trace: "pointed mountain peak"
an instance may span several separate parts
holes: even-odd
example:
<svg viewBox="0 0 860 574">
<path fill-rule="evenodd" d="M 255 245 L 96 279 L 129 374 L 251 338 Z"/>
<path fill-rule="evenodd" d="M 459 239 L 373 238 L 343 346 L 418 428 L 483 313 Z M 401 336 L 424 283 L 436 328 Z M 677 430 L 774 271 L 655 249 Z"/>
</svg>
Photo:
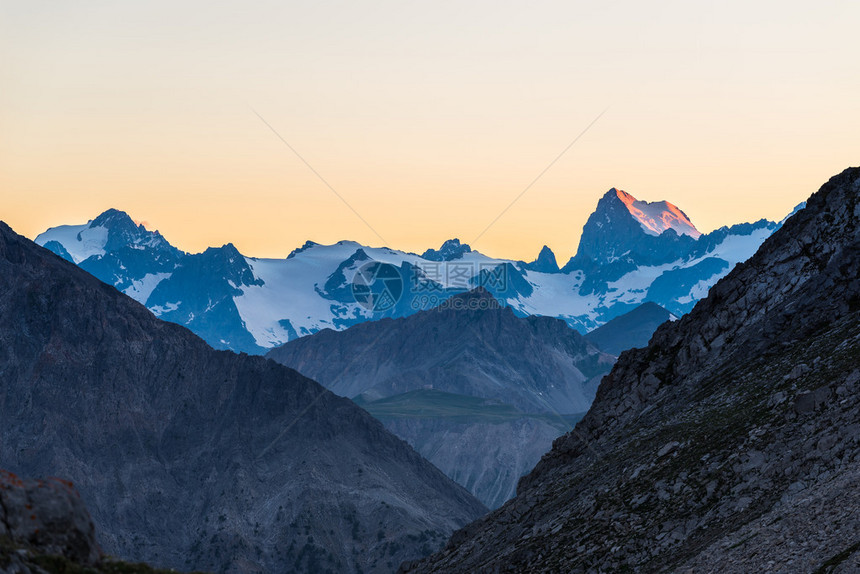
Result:
<svg viewBox="0 0 860 574">
<path fill-rule="evenodd" d="M 241 273 L 250 269 L 244 257 L 232 243 L 227 243 L 219 247 L 209 247 L 203 252 L 194 256 L 198 261 L 204 262 L 208 265 L 218 267 L 225 270 L 235 271 Z"/>
<path fill-rule="evenodd" d="M 35 238 L 35 242 L 76 263 L 80 263 L 93 256 L 100 257 L 128 247 L 138 250 L 145 249 L 152 249 L 178 256 L 181 252 L 168 243 L 158 231 L 149 231 L 141 224 L 137 224 L 126 212 L 112 208 L 105 211 L 95 218 L 82 225 L 63 225 L 50 228 Z"/>
<path fill-rule="evenodd" d="M 620 261 L 629 263 L 654 265 L 668 262 L 682 256 L 701 235 L 683 211 L 667 201 L 649 202 L 637 200 L 634 196 L 617 188 L 612 188 L 600 198 L 595 210 L 589 217 L 583 229 L 577 254 L 565 267 L 594 264 L 610 264 Z"/>
<path fill-rule="evenodd" d="M 183 275 L 182 280 L 191 282 L 199 280 L 198 278 L 203 275 L 222 277 L 233 284 L 232 287 L 265 284 L 261 279 L 256 278 L 246 259 L 231 242 L 219 247 L 209 247 L 203 253 L 192 255 L 183 261 Z"/>
<path fill-rule="evenodd" d="M 209 257 L 220 257 L 228 259 L 238 257 L 242 257 L 238 250 L 232 242 L 228 242 L 220 247 L 208 247 L 202 254 Z"/>
<path fill-rule="evenodd" d="M 637 200 L 633 195 L 613 187 L 605 194 L 604 198 L 616 199 L 622 203 L 630 214 L 641 226 L 645 233 L 652 235 L 659 235 L 671 229 L 680 235 L 687 235 L 696 239 L 701 235 L 685 213 L 675 205 L 664 200 L 651 202 Z"/>
<path fill-rule="evenodd" d="M 363 248 L 359 248 L 345 261 L 349 264 L 352 264 L 356 262 L 363 261 L 369 261 L 371 258 Z"/>
<path fill-rule="evenodd" d="M 439 250 L 429 249 L 422 254 L 422 258 L 432 261 L 449 261 L 461 258 L 463 255 L 472 251 L 471 247 L 467 244 L 461 244 L 460 239 L 454 238 L 446 241 L 442 244 Z"/>
<path fill-rule="evenodd" d="M 545 244 L 540 251 L 537 259 L 530 263 L 526 264 L 526 269 L 544 273 L 555 273 L 560 271 L 554 252 L 547 246 Z"/>
<path fill-rule="evenodd" d="M 138 228 L 138 226 L 126 212 L 112 208 L 110 208 L 102 213 L 89 223 L 91 227 L 107 227 L 112 228 L 117 226 Z"/>
<path fill-rule="evenodd" d="M 619 199 L 625 202 L 629 200 L 636 201 L 636 199 L 630 194 L 625 191 L 612 187 L 604 194 L 603 199 Z"/>
</svg>

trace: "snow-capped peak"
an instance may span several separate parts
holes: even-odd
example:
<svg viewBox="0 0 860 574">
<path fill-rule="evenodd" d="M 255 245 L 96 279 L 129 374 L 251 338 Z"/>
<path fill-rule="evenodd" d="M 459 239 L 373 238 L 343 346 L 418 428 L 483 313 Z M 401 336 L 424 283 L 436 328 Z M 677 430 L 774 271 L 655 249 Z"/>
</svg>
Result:
<svg viewBox="0 0 860 574">
<path fill-rule="evenodd" d="M 82 225 L 65 225 L 51 228 L 36 237 L 35 242 L 50 249 L 61 256 L 70 258 L 74 263 L 80 263 L 94 256 L 99 257 L 127 246 L 133 249 L 145 249 L 149 248 L 178 255 L 179 251 L 168 243 L 158 231 L 147 231 L 143 224 L 136 224 L 127 213 L 114 209 L 108 209 L 97 217 Z"/>
<path fill-rule="evenodd" d="M 126 212 L 113 208 L 109 208 L 88 223 L 94 227 L 99 227 L 99 226 L 108 228 L 115 227 L 138 227 Z"/>
<path fill-rule="evenodd" d="M 687 235 L 696 239 L 702 235 L 695 227 L 683 211 L 676 206 L 666 201 L 647 202 L 638 200 L 627 192 L 614 188 L 608 193 L 613 194 L 622 202 L 633 217 L 638 221 L 645 232 L 651 235 L 659 235 L 671 228 L 680 235 Z"/>
<path fill-rule="evenodd" d="M 108 229 L 103 226 L 94 226 L 91 219 L 87 224 L 79 225 L 63 225 L 51 228 L 36 237 L 35 242 L 40 245 L 44 246 L 52 242 L 62 247 L 71 258 L 74 263 L 78 264 L 92 256 L 105 255 L 105 246 L 108 240 Z"/>
<path fill-rule="evenodd" d="M 601 198 L 583 229 L 577 254 L 561 270 L 552 251 L 545 245 L 533 263 L 489 258 L 454 238 L 420 256 L 393 249 L 369 247 L 346 240 L 327 246 L 308 241 L 286 259 L 264 259 L 243 256 L 232 243 L 197 254 L 187 254 L 171 246 L 157 231 L 150 232 L 121 211 L 109 210 L 84 225 L 55 227 L 38 236 L 37 242 L 144 304 L 163 319 L 185 325 L 217 347 L 255 353 L 325 328 L 340 329 L 381 316 L 360 304 L 352 290 L 355 273 L 366 263 L 378 262 L 399 268 L 403 282 L 402 298 L 385 316 L 401 316 L 434 306 L 453 294 L 482 285 L 518 315 L 541 315 L 561 318 L 580 331 L 590 330 L 634 306 L 650 300 L 680 316 L 707 294 L 708 289 L 737 263 L 748 258 L 779 225 L 766 221 L 732 226 L 701 236 L 681 210 L 666 202 L 644 203 L 615 188 Z"/>
</svg>

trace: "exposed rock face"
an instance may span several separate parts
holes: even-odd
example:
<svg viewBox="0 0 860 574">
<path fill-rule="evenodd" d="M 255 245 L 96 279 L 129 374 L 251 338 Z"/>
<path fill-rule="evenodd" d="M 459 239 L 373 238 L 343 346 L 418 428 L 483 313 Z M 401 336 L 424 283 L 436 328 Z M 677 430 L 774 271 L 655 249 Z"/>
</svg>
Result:
<svg viewBox="0 0 860 574">
<path fill-rule="evenodd" d="M 602 265 L 615 263 L 621 260 L 650 265 L 676 260 L 687 254 L 700 235 L 681 211 L 667 202 L 653 203 L 660 206 L 665 213 L 669 208 L 679 213 L 693 234 L 678 233 L 673 227 L 650 230 L 632 213 L 629 199 L 636 202 L 631 196 L 623 191 L 612 188 L 598 202 L 596 210 L 589 217 L 583 229 L 575 260 L 583 262 L 591 262 Z"/>
<path fill-rule="evenodd" d="M 525 268 L 544 273 L 558 273 L 560 269 L 556 259 L 555 255 L 548 246 L 544 245 L 541 250 L 536 260 L 525 265 Z"/>
<path fill-rule="evenodd" d="M 168 277 L 159 282 L 146 301 L 148 306 L 159 318 L 185 326 L 208 342 L 216 349 L 229 349 L 259 354 L 264 350 L 256 344 L 253 337 L 244 329 L 234 298 L 242 293 L 242 288 L 263 285 L 263 281 L 255 278 L 245 259 L 231 243 L 218 248 L 209 248 L 200 254 L 186 255 Z M 201 281 L 201 277 L 222 277 L 223 281 Z M 104 276 L 93 273 L 98 277 Z"/>
<path fill-rule="evenodd" d="M 734 264 L 751 256 L 764 239 L 782 224 L 765 220 L 724 227 L 705 235 L 700 234 L 681 210 L 667 201 L 642 203 L 623 191 L 612 188 L 604 195 L 584 226 L 577 252 L 561 270 L 567 273 L 581 271 L 586 276 L 577 289 L 581 296 L 595 295 L 604 298 L 615 292 L 630 292 L 632 282 L 640 287 L 632 287 L 632 293 L 639 293 L 643 282 L 649 283 L 643 298 L 624 296 L 624 302 L 656 302 L 678 316 L 687 313 Z M 616 300 L 613 311 L 603 313 L 605 320 L 615 318 L 631 308 Z M 644 281 L 640 273 L 647 269 L 658 274 Z"/>
<path fill-rule="evenodd" d="M 174 568 L 237 572 L 306 571 L 391 571 L 401 559 L 426 554 L 450 531 L 485 512 L 483 506 L 365 412 L 294 371 L 262 358 L 215 351 L 183 327 L 157 320 L 147 309 L 80 269 L 0 225 L 0 461 L 13 472 L 30 476 L 60 475 L 72 479 L 92 512 L 105 551 L 116 556 Z"/>
<path fill-rule="evenodd" d="M 860 518 L 856 488 L 860 465 L 860 259 L 860 169 L 854 167 L 831 179 L 747 262 L 736 267 L 685 318 L 659 327 L 647 348 L 624 353 L 610 375 L 603 380 L 591 410 L 573 432 L 557 440 L 551 452 L 519 484 L 517 497 L 495 512 L 456 533 L 445 550 L 420 563 L 403 565 L 404 571 L 557 571 L 808 572 L 824 565 L 852 572 L 858 565 Z"/>
<path fill-rule="evenodd" d="M 517 482 L 551 446 L 553 439 L 572 427 L 562 415 L 586 412 L 599 379 L 610 367 L 615 358 L 599 351 L 561 320 L 541 317 L 517 318 L 509 308 L 504 308 L 484 290 L 480 289 L 451 298 L 441 307 L 399 319 L 360 324 L 340 332 L 328 330 L 287 343 L 266 356 L 301 371 L 341 395 L 361 398 L 370 412 L 379 416 L 380 411 L 372 401 L 401 395 L 408 413 L 388 408 L 380 418 L 390 429 L 493 509 L 512 497 Z M 487 405 L 477 404 L 469 411 L 469 397 L 487 398 Z M 442 392 L 432 396 L 413 392 L 424 389 Z M 504 406 L 507 412 L 489 412 Z"/>
<path fill-rule="evenodd" d="M 445 241 L 442 245 L 439 250 L 429 249 L 422 254 L 422 258 L 431 261 L 450 261 L 462 258 L 464 254 L 472 252 L 471 247 L 467 244 L 461 244 L 459 239 L 455 238 Z"/>
<path fill-rule="evenodd" d="M 14 545 L 19 545 L 43 554 L 63 556 L 78 564 L 92 566 L 100 560 L 101 555 L 95 536 L 95 528 L 84 504 L 71 483 L 55 478 L 44 480 L 24 480 L 9 472 L 0 470 L 0 537 L 4 537 Z M 0 572 L 14 572 L 15 563 L 4 564 L 0 552 Z"/>
</svg>

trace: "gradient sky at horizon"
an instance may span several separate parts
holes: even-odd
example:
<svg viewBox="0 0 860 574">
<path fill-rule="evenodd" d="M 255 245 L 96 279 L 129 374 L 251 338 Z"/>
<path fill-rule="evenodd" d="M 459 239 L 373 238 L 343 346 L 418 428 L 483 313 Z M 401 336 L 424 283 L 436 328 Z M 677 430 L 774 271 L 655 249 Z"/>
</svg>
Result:
<svg viewBox="0 0 860 574">
<path fill-rule="evenodd" d="M 860 51 L 856 30 L 860 9 L 858 2 L 638 2 L 623 0 L 604 2 L 313 2 L 235 1 L 63 2 L 0 0 L 0 218 L 29 238 L 54 225 L 85 222 L 111 206 L 123 210 L 187 252 L 232 241 L 246 255 L 281 258 L 308 239 L 327 244 L 343 239 L 419 252 L 454 236 L 489 255 L 530 260 L 547 243 L 563 262 L 574 253 L 583 224 L 601 195 L 614 185 L 645 201 L 667 200 L 681 207 L 701 231 L 758 218 L 780 219 L 831 176 L 860 161 Z M 608 110 L 550 170 L 476 242 L 483 229 L 603 110 Z M 376 231 L 369 229 L 255 115 L 256 110 Z"/>
</svg>

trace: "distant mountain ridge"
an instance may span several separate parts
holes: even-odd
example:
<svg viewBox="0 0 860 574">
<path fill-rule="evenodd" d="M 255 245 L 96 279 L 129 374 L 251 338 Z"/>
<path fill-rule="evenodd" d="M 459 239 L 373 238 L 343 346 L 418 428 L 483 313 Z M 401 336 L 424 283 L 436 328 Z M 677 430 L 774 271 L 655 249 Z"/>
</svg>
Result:
<svg viewBox="0 0 860 574">
<path fill-rule="evenodd" d="M 547 317 L 516 317 L 510 308 L 501 306 L 485 289 L 478 289 L 454 296 L 451 305 L 419 312 L 409 317 L 362 323 L 343 331 L 325 330 L 290 342 L 267 353 L 267 357 L 293 368 L 320 382 L 339 395 L 351 398 L 361 396 L 367 400 L 376 400 L 421 388 L 429 388 L 457 394 L 496 399 L 513 406 L 523 412 L 572 414 L 584 412 L 590 404 L 600 376 L 608 372 L 614 360 L 560 320 Z"/>
<path fill-rule="evenodd" d="M 533 263 L 487 257 L 454 238 L 437 249 L 429 249 L 421 255 L 385 248 L 374 248 L 347 241 L 325 246 L 309 241 L 283 259 L 264 259 L 242 256 L 231 244 L 190 255 L 172 247 L 158 232 L 150 232 L 122 212 L 111 209 L 85 225 L 53 227 L 37 237 L 35 241 L 138 300 L 163 319 L 187 326 L 216 348 L 260 354 L 283 343 L 326 328 L 343 329 L 362 322 L 388 317 L 403 317 L 436 305 L 453 295 L 482 285 L 519 316 L 539 315 L 561 318 L 583 334 L 649 300 L 677 315 L 686 314 L 711 286 L 737 263 L 745 260 L 781 223 L 763 220 L 723 228 L 701 235 L 683 211 L 668 202 L 643 202 L 615 188 L 603 195 L 583 229 L 577 253 L 560 269 L 553 252 L 545 246 Z M 355 300 L 351 285 L 358 268 L 376 262 L 394 266 L 402 277 L 403 295 L 394 305 L 383 310 L 368 308 Z"/>
<path fill-rule="evenodd" d="M 516 482 L 550 447 L 554 440 L 591 405 L 599 379 L 610 370 L 615 358 L 599 350 L 561 320 L 547 317 L 517 317 L 481 288 L 451 297 L 445 305 L 402 318 L 361 323 L 342 331 L 326 330 L 286 343 L 265 356 L 300 371 L 340 395 L 353 398 L 394 432 L 491 508 L 498 507 L 514 494 Z"/>
<path fill-rule="evenodd" d="M 664 322 L 679 319 L 667 310 L 652 302 L 646 302 L 629 312 L 615 318 L 603 325 L 586 334 L 585 338 L 603 351 L 618 356 L 624 351 L 629 349 L 645 347 L 656 329 Z"/>
</svg>

